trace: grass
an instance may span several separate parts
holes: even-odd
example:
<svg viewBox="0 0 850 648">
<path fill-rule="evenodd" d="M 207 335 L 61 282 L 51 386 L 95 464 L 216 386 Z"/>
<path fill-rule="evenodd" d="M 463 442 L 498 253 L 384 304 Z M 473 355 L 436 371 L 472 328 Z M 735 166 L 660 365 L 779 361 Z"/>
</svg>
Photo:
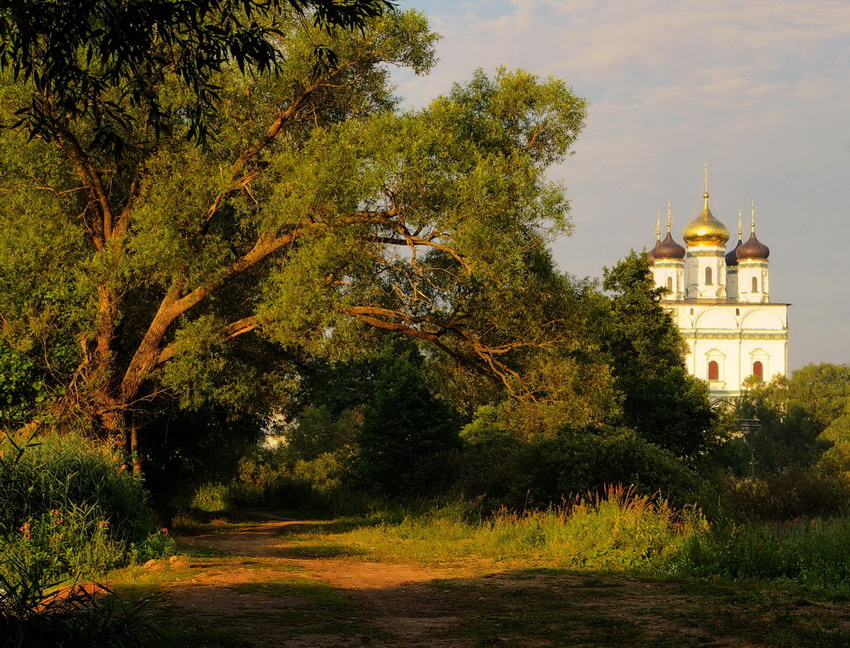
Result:
<svg viewBox="0 0 850 648">
<path fill-rule="evenodd" d="M 850 553 L 847 549 L 850 532 L 850 519 L 841 518 L 830 520 L 801 521 L 782 524 L 757 524 L 717 526 L 709 532 L 694 535 L 686 540 L 675 555 L 660 571 L 669 575 L 705 577 L 718 577 L 735 580 L 746 579 L 769 579 L 792 582 L 805 589 L 833 599 L 850 599 Z"/>
<path fill-rule="evenodd" d="M 605 496 L 578 498 L 562 506 L 544 511 L 517 513 L 502 511 L 485 520 L 470 520 L 468 507 L 462 503 L 421 514 L 406 515 L 399 523 L 380 523 L 356 527 L 341 521 L 320 524 L 296 534 L 284 527 L 293 555 L 321 554 L 323 548 L 336 555 L 369 555 L 379 559 L 410 560 L 421 562 L 444 562 L 467 558 L 482 558 L 508 564 L 543 564 L 565 568 L 615 570 L 643 568 L 676 552 L 686 539 L 708 527 L 698 510 L 674 510 L 665 500 L 643 496 L 623 487 L 611 487 Z"/>
<path fill-rule="evenodd" d="M 820 609 L 790 592 L 768 588 L 742 590 L 740 586 L 724 586 L 696 581 L 678 583 L 645 581 L 611 574 L 603 576 L 545 570 L 526 570 L 499 574 L 492 578 L 438 581 L 435 585 L 453 597 L 460 619 L 457 632 L 468 646 L 506 645 L 515 646 L 575 646 L 592 647 L 629 645 L 634 647 L 751 645 L 792 647 L 809 646 L 835 647 L 848 645 L 850 634 L 832 615 L 832 611 Z"/>
<path fill-rule="evenodd" d="M 811 589 L 799 576 L 794 580 L 749 568 L 736 574 L 717 572 L 718 558 L 743 542 L 751 547 L 738 553 L 755 564 L 758 537 L 738 530 L 723 542 L 695 511 L 674 511 L 662 501 L 638 497 L 626 490 L 614 489 L 606 499 L 586 498 L 549 511 L 519 514 L 503 512 L 488 520 L 475 519 L 463 505 L 404 517 L 397 522 L 349 519 L 283 525 L 280 535 L 252 534 L 278 557 L 242 558 L 195 554 L 191 578 L 179 570 L 160 570 L 142 577 L 160 583 L 160 621 L 171 644 L 199 648 L 233 648 L 253 645 L 251 637 L 288 637 L 293 644 L 349 645 L 387 639 L 390 646 L 419 641 L 430 645 L 631 647 L 748 645 L 829 648 L 850 645 L 850 611 Z M 421 564 L 418 574 L 432 572 L 433 579 L 402 585 L 394 575 L 383 588 L 378 577 L 364 591 L 347 579 L 339 581 L 332 574 L 356 563 L 358 554 L 374 559 Z M 822 525 L 772 527 L 767 531 L 788 542 L 811 542 L 826 571 L 838 548 L 837 539 L 846 527 L 836 522 Z M 173 605 L 183 597 L 197 602 L 196 581 L 221 606 L 212 624 L 207 604 Z M 681 556 L 694 555 L 700 545 L 704 562 L 684 561 Z M 298 566 L 298 572 L 273 571 L 272 565 Z M 372 565 L 392 576 L 394 565 Z M 767 553 L 791 556 L 791 550 Z M 693 570 L 703 563 L 703 575 Z"/>
</svg>

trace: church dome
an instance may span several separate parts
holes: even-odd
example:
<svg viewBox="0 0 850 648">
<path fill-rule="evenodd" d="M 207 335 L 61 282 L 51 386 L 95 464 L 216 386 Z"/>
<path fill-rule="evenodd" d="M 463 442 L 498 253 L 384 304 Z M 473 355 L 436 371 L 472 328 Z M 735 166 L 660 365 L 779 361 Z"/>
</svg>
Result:
<svg viewBox="0 0 850 648">
<path fill-rule="evenodd" d="M 656 253 L 661 243 L 660 234 L 660 209 L 659 209 L 657 218 L 656 227 L 656 239 L 654 247 L 648 252 L 646 256 L 648 262 L 650 266 L 654 266 L 656 259 Z"/>
<path fill-rule="evenodd" d="M 729 239 L 729 231 L 721 221 L 714 217 L 710 210 L 708 202 L 709 195 L 706 191 L 703 196 L 705 201 L 702 211 L 698 217 L 686 226 L 683 233 L 683 237 L 688 245 L 715 245 L 724 246 Z"/>
<path fill-rule="evenodd" d="M 737 248 L 736 255 L 738 260 L 747 259 L 757 259 L 764 260 L 768 259 L 770 251 L 768 247 L 759 241 L 756 236 L 755 208 L 753 200 L 751 215 L 751 235 L 748 241 Z"/>
<path fill-rule="evenodd" d="M 646 255 L 647 260 L 650 266 L 653 266 L 655 263 L 655 252 L 660 244 L 660 242 L 656 240 L 656 244 Z"/>
<path fill-rule="evenodd" d="M 762 259 L 766 260 L 769 256 L 770 251 L 768 247 L 759 241 L 756 236 L 755 231 L 750 236 L 749 240 L 738 248 L 736 254 L 738 260 L 745 259 Z"/>
<path fill-rule="evenodd" d="M 740 237 L 738 241 L 734 248 L 725 255 L 725 260 L 727 267 L 736 267 L 738 264 L 738 260 L 737 253 L 742 244 Z"/>
<path fill-rule="evenodd" d="M 665 239 L 658 244 L 656 246 L 652 252 L 654 260 L 661 259 L 684 259 L 686 251 L 684 247 L 675 242 L 670 232 L 668 231 Z"/>
</svg>

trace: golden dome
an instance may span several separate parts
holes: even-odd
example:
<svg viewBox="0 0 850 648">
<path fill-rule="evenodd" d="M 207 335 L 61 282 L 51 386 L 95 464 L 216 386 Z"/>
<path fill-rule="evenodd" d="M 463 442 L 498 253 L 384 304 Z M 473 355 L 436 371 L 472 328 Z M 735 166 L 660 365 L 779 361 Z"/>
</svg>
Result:
<svg viewBox="0 0 850 648">
<path fill-rule="evenodd" d="M 709 195 L 706 191 L 703 196 L 705 201 L 702 211 L 698 217 L 686 226 L 683 232 L 683 237 L 688 245 L 715 245 L 724 246 L 729 239 L 729 232 L 726 226 L 711 213 L 708 202 Z"/>
</svg>

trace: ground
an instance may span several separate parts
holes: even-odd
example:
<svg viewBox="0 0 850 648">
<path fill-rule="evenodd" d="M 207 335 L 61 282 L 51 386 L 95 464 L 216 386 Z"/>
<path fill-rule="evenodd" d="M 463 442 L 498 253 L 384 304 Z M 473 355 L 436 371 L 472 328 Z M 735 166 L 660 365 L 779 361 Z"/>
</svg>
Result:
<svg viewBox="0 0 850 648">
<path fill-rule="evenodd" d="M 151 596 L 151 612 L 165 633 L 164 645 L 197 648 L 330 648 L 356 646 L 383 648 L 444 648 L 498 646 L 668 647 L 672 646 L 750 647 L 761 646 L 850 647 L 850 610 L 846 604 L 819 600 L 788 589 L 764 584 L 650 580 L 616 574 L 510 567 L 479 559 L 423 564 L 386 562 L 334 539 L 340 530 L 328 523 L 277 519 L 223 527 L 223 532 L 180 537 L 181 556 L 118 572 L 111 583 L 120 593 Z M 317 529 L 322 530 L 322 541 L 315 542 Z"/>
</svg>

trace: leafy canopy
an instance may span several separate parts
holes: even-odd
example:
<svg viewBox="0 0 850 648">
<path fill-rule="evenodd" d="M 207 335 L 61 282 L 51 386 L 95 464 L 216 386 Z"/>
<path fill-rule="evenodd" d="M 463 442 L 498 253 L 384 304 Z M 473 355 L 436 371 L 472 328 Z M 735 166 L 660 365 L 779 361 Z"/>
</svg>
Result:
<svg viewBox="0 0 850 648">
<path fill-rule="evenodd" d="M 582 385 L 582 342 L 587 318 L 576 307 L 585 289 L 556 272 L 546 248 L 554 235 L 570 230 L 563 187 L 546 179 L 545 168 L 567 156 L 583 122 L 586 104 L 561 81 L 501 69 L 492 77 L 480 72 L 422 110 L 400 111 L 388 78 L 390 66 L 405 66 L 424 73 L 433 64 L 435 38 L 422 15 L 408 11 L 373 20 L 361 34 L 339 29 L 321 30 L 292 16 L 283 24 L 277 75 L 248 76 L 230 62 L 212 76 L 219 90 L 217 108 L 207 124 L 218 136 L 202 148 L 187 140 L 193 127 L 185 112 L 184 82 L 177 69 L 165 68 L 157 97 L 171 129 L 153 149 L 143 145 L 149 135 L 140 121 L 130 123 L 126 140 L 138 147 L 118 164 L 98 146 L 96 114 L 84 113 L 54 122 L 63 137 L 49 142 L 9 128 L 0 133 L 0 280 L 5 339 L 14 347 L 22 331 L 41 321 L 51 331 L 38 362 L 51 364 L 57 409 L 116 433 L 126 429 L 126 414 L 143 415 L 142 405 L 169 391 L 193 409 L 212 402 L 260 409 L 298 382 L 298 363 L 309 357 L 347 358 L 370 345 L 376 330 L 397 332 L 430 343 L 434 357 L 494 377 L 506 390 L 533 400 L 560 399 L 559 385 Z M 29 81 L 7 79 L 0 102 L 5 123 L 13 123 L 21 99 L 33 95 Z M 327 69 L 315 66 L 315 44 L 320 37 L 335 51 L 336 65 Z M 59 338 L 74 351 L 58 364 Z M 566 365 L 546 360 L 552 352 L 568 361 Z"/>
<path fill-rule="evenodd" d="M 120 157 L 135 128 L 150 128 L 154 137 L 173 130 L 173 115 L 160 93 L 171 77 L 178 79 L 184 92 L 180 115 L 189 123 L 188 138 L 204 142 L 222 90 L 216 76 L 234 63 L 243 71 L 267 72 L 278 67 L 284 54 L 279 41 L 287 36 L 285 24 L 292 14 L 312 20 L 313 24 L 330 31 L 336 28 L 363 29 L 367 22 L 395 5 L 387 0 L 134 0 L 126 3 L 109 0 L 6 0 L 0 4 L 0 67 L 33 87 L 30 96 L 19 104 L 16 114 L 30 135 L 52 140 L 81 120 L 86 120 L 93 130 L 95 145 Z M 318 61 L 334 66 L 336 53 L 317 42 Z"/>
</svg>

